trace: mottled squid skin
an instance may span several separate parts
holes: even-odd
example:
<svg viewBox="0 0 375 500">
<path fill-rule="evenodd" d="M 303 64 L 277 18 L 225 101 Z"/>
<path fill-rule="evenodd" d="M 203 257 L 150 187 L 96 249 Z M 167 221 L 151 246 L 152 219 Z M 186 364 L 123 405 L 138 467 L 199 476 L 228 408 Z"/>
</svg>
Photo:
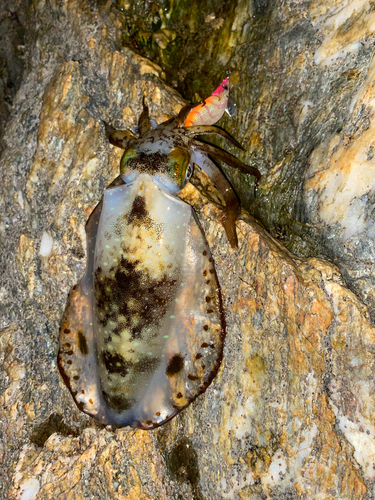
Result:
<svg viewBox="0 0 375 500">
<path fill-rule="evenodd" d="M 107 128 L 110 142 L 125 149 L 121 164 L 121 174 L 104 195 L 87 222 L 87 266 L 85 276 L 71 291 L 61 325 L 58 361 L 59 369 L 79 409 L 105 424 L 131 425 L 145 429 L 157 427 L 168 421 L 206 389 L 216 374 L 221 362 L 225 332 L 225 322 L 220 288 L 208 244 L 193 209 L 175 196 L 191 177 L 193 165 L 197 164 L 207 171 L 224 196 L 226 206 L 222 220 L 232 246 L 236 246 L 235 220 L 238 213 L 238 200 L 218 168 L 204 153 L 206 146 L 210 146 L 210 153 L 260 178 L 260 173 L 219 149 L 195 140 L 194 136 L 204 133 L 217 133 L 237 144 L 225 131 L 209 126 L 178 127 L 181 117 L 164 123 L 153 131 L 149 125 L 148 110 L 145 105 L 139 123 L 140 137 Z"/>
</svg>

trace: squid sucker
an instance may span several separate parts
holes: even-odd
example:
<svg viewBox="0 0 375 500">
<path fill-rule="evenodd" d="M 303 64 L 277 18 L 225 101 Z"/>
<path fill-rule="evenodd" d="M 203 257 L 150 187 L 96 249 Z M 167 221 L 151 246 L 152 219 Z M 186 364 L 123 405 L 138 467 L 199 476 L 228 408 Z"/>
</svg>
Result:
<svg viewBox="0 0 375 500">
<path fill-rule="evenodd" d="M 242 148 L 227 132 L 213 125 L 224 113 L 229 94 L 229 82 L 226 78 L 215 92 L 200 105 L 183 107 L 177 118 L 172 118 L 153 129 L 145 102 L 138 123 L 138 135 L 105 126 L 110 143 L 125 150 L 120 165 L 120 175 L 105 191 L 102 199 L 92 213 L 86 225 L 87 243 L 87 265 L 84 277 L 70 292 L 60 331 L 59 370 L 79 409 L 102 423 L 151 429 L 166 423 L 205 391 L 217 373 L 222 359 L 225 334 L 225 321 L 220 288 L 210 250 L 203 231 L 192 207 L 175 196 L 189 182 L 195 164 L 205 171 L 224 198 L 225 205 L 221 219 L 231 246 L 237 247 L 236 222 L 240 210 L 238 200 L 228 181 L 211 158 L 220 160 L 231 166 L 260 179 L 260 172 L 218 147 L 198 140 L 197 136 L 215 134 Z"/>
</svg>

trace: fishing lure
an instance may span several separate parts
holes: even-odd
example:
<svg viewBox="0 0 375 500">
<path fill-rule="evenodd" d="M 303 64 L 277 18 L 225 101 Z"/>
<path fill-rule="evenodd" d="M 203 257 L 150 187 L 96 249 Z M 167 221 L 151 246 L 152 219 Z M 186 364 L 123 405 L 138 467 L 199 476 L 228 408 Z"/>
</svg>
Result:
<svg viewBox="0 0 375 500">
<path fill-rule="evenodd" d="M 226 77 L 216 90 L 207 98 L 201 103 L 194 107 L 187 116 L 185 123 L 185 127 L 203 125 L 213 125 L 221 118 L 228 105 L 229 91 L 229 79 Z"/>
<path fill-rule="evenodd" d="M 192 207 L 175 196 L 191 178 L 193 165 L 199 165 L 211 178 L 225 199 L 222 221 L 232 247 L 237 245 L 235 222 L 239 212 L 239 203 L 229 183 L 208 154 L 260 179 L 259 170 L 246 165 L 222 149 L 194 138 L 203 134 L 217 134 L 239 147 L 238 143 L 222 129 L 202 123 L 202 114 L 188 106 L 182 109 L 179 116 L 152 129 L 145 102 L 138 126 L 139 136 L 105 127 L 111 144 L 125 149 L 120 166 L 120 175 L 105 192 L 102 200 L 92 213 L 86 225 L 87 241 L 87 268 L 83 278 L 70 292 L 60 331 L 59 370 L 79 409 L 105 424 L 129 425 L 145 429 L 157 427 L 171 419 L 207 388 L 216 374 L 221 362 L 225 335 L 225 322 L 220 289 L 212 257 L 203 232 Z M 215 108 L 217 101 L 205 104 L 211 107 L 209 115 L 219 118 L 225 107 L 220 99 L 220 114 Z M 221 87 L 227 93 L 228 83 L 225 79 Z M 184 126 L 188 117 L 190 126 Z"/>
</svg>

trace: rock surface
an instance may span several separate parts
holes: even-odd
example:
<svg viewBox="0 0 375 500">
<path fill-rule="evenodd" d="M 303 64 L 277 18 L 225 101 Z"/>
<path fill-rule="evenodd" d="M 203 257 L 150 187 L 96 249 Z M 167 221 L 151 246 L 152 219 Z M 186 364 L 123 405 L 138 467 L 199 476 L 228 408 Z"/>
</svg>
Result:
<svg viewBox="0 0 375 500">
<path fill-rule="evenodd" d="M 225 126 L 247 146 L 241 159 L 260 168 L 264 176 L 256 201 L 252 196 L 251 179 L 227 169 L 227 174 L 239 193 L 243 205 L 254 213 L 274 236 L 281 238 L 289 250 L 301 256 L 317 256 L 329 259 L 338 265 L 347 285 L 367 304 L 373 323 L 375 319 L 374 221 L 373 98 L 374 69 L 373 52 L 375 29 L 373 6 L 369 0 L 340 0 L 333 2 L 321 0 L 231 2 L 182 0 L 164 14 L 153 9 L 119 0 L 119 5 L 125 5 L 126 32 L 125 41 L 162 65 L 171 83 L 192 99 L 203 97 L 212 90 L 212 80 L 220 81 L 225 72 L 231 73 L 232 93 L 239 105 L 235 120 L 226 119 Z M 158 44 L 159 37 L 169 30 L 175 34 L 166 46 Z"/>
<path fill-rule="evenodd" d="M 358 0 L 328 2 L 324 0 L 277 2 L 258 21 L 255 31 L 249 28 L 243 41 L 244 47 L 236 56 L 243 70 L 235 95 L 240 96 L 241 105 L 236 120 L 236 135 L 244 138 L 249 154 L 245 160 L 257 162 L 265 175 L 258 199 L 248 203 L 273 235 L 280 235 L 289 250 L 302 256 L 318 256 L 328 258 L 338 265 L 347 284 L 368 306 L 373 322 L 375 321 L 374 214 L 374 163 L 373 154 L 374 100 L 374 71 L 373 48 L 375 37 L 374 11 L 371 2 Z M 234 182 L 244 201 L 246 185 L 241 179 Z"/>
<path fill-rule="evenodd" d="M 248 161 L 258 160 L 265 176 L 258 194 L 256 211 L 270 230 L 301 255 L 315 255 L 309 258 L 293 256 L 246 212 L 238 223 L 239 250 L 231 250 L 219 221 L 219 210 L 189 184 L 181 196 L 196 208 L 212 250 L 222 290 L 227 319 L 227 337 L 221 371 L 208 390 L 175 419 L 153 432 L 103 428 L 77 410 L 57 371 L 58 330 L 69 289 L 82 277 L 85 265 L 85 223 L 107 185 L 117 176 L 121 151 L 107 145 L 102 120 L 129 131 L 136 125 L 144 93 L 152 116 L 161 121 L 161 114 L 176 115 L 184 100 L 160 78 L 163 69 L 122 45 L 124 16 L 111 5 L 82 1 L 45 2 L 34 0 L 26 13 L 35 21 L 35 32 L 24 33 L 29 64 L 14 100 L 3 141 L 0 211 L 1 276 L 0 299 L 0 341 L 1 497 L 12 499 L 217 499 L 312 498 L 369 499 L 375 496 L 374 366 L 375 330 L 361 298 L 369 303 L 373 259 L 359 246 L 363 243 L 370 253 L 371 217 L 361 219 L 362 208 L 371 206 L 365 185 L 353 182 L 354 169 L 367 182 L 363 154 L 371 140 L 372 72 L 370 46 L 373 15 L 366 2 L 336 2 L 334 12 L 317 2 L 280 2 L 272 9 L 251 10 L 240 1 L 234 14 L 254 16 L 251 44 L 248 24 L 236 25 L 245 46 L 232 53 L 234 64 L 247 54 L 249 60 L 235 90 L 239 111 L 232 133 L 249 147 Z M 338 260 L 341 270 L 360 268 L 354 282 L 345 271 L 344 275 L 359 296 L 348 289 L 336 266 L 315 256 L 324 254 Z M 248 182 L 236 175 L 231 177 L 246 205 L 253 207 Z M 256 24 L 266 23 L 273 28 L 261 39 Z M 319 96 L 320 102 L 307 98 L 309 90 Z M 363 275 L 363 263 L 368 261 L 368 275 Z M 344 251 L 349 242 L 351 254 Z M 333 180 L 340 170 L 340 181 Z"/>
</svg>

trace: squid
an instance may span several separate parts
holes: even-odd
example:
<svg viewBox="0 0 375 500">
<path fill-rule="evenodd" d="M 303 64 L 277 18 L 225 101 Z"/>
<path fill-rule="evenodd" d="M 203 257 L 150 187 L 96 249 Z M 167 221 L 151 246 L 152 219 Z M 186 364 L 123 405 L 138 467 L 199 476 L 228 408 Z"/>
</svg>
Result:
<svg viewBox="0 0 375 500">
<path fill-rule="evenodd" d="M 230 184 L 213 160 L 220 160 L 244 173 L 252 175 L 259 181 L 260 173 L 219 147 L 200 141 L 199 136 L 216 134 L 240 149 L 241 145 L 225 131 L 213 125 L 223 114 L 228 101 L 229 83 L 227 79 L 200 105 L 183 107 L 179 115 L 153 128 L 146 103 L 139 118 L 137 135 L 127 131 L 118 131 L 106 124 L 106 134 L 111 144 L 124 150 L 120 165 L 120 175 L 105 191 L 102 199 L 93 211 L 86 225 L 87 243 L 87 265 L 84 277 L 71 290 L 61 324 L 58 363 L 59 370 L 78 408 L 101 423 L 147 429 L 153 429 L 169 421 L 207 389 L 217 373 L 222 359 L 225 336 L 225 317 L 220 287 L 210 249 L 194 209 L 175 195 L 190 181 L 195 164 L 207 173 L 225 200 L 221 220 L 230 244 L 234 248 L 238 245 L 235 222 L 240 212 L 239 202 Z"/>
</svg>

